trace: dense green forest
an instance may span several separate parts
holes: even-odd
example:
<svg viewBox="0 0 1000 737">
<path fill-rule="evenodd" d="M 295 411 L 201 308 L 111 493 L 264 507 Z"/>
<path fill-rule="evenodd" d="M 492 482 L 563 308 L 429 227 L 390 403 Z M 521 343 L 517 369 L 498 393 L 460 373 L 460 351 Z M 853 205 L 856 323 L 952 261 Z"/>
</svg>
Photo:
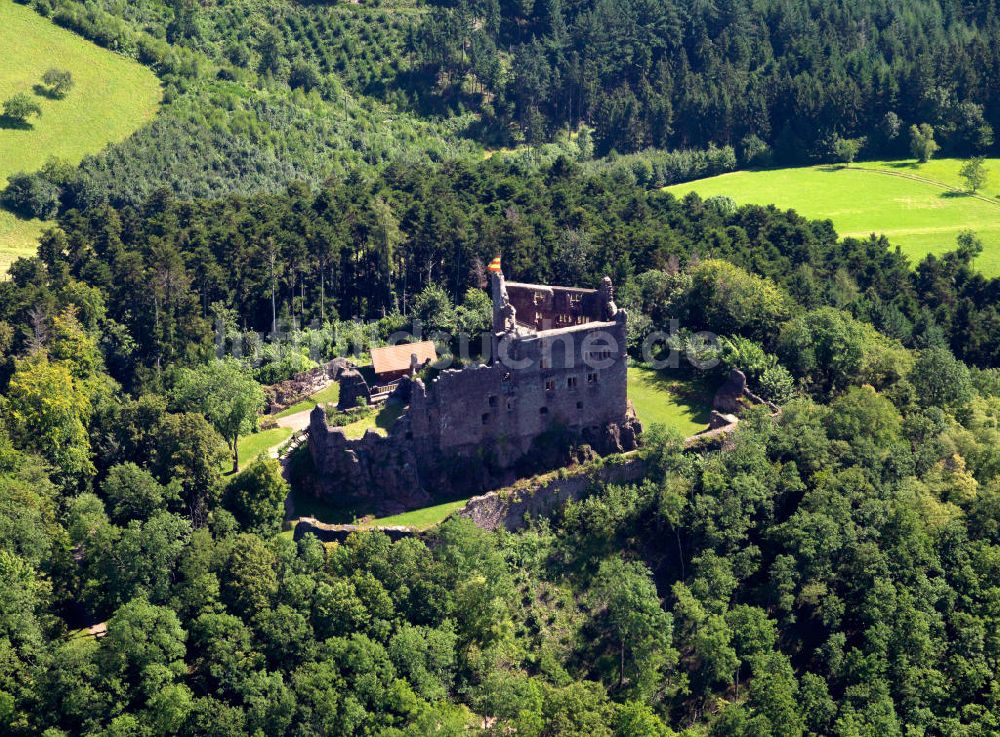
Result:
<svg viewBox="0 0 1000 737">
<path fill-rule="evenodd" d="M 4 365 L 2 477 L 0 718 L 13 734 L 156 735 L 468 734 L 609 735 L 985 735 L 998 734 L 1000 490 L 1000 377 L 995 369 L 968 369 L 946 346 L 974 350 L 954 308 L 991 288 L 968 268 L 974 237 L 944 259 L 929 259 L 915 271 L 880 240 L 839 242 L 828 224 L 769 209 L 670 197 L 605 175 L 583 175 L 560 158 L 548 172 L 522 173 L 488 161 L 471 168 L 393 170 L 386 181 L 358 178 L 313 192 L 301 185 L 284 194 L 188 203 L 160 193 L 140 208 L 73 210 L 0 288 Z M 677 440 L 652 427 L 643 445 L 651 470 L 641 485 L 608 488 L 519 534 L 489 533 L 451 521 L 422 539 L 394 542 L 369 532 L 328 550 L 308 537 L 297 545 L 279 533 L 287 487 L 274 461 L 255 461 L 238 476 L 224 476 L 227 443 L 210 407 L 184 400 L 212 353 L 212 320 L 228 331 L 268 327 L 272 282 L 286 319 L 326 321 L 311 330 L 329 355 L 350 316 L 378 317 L 375 336 L 417 317 L 439 327 L 476 326 L 478 266 L 499 241 L 512 274 L 583 282 L 609 269 L 633 313 L 634 339 L 669 315 L 722 334 L 720 369 L 740 367 L 757 390 L 785 405 L 781 419 L 748 416 L 730 449 L 684 453 Z M 106 622 L 108 635 L 96 640 L 73 629 L 89 621 Z M 416 292 L 407 315 L 394 311 Z"/>
<path fill-rule="evenodd" d="M 418 28 L 416 71 L 426 79 L 423 88 L 454 105 L 463 100 L 480 106 L 484 135 L 502 143 L 522 135 L 528 141 L 543 141 L 559 128 L 587 123 L 596 129 L 597 153 L 638 151 L 644 148 L 704 147 L 710 143 L 738 146 L 745 160 L 795 162 L 829 155 L 832 136 L 867 137 L 870 151 L 890 157 L 906 150 L 905 128 L 914 123 L 929 123 L 941 132 L 949 149 L 962 154 L 991 147 L 1000 109 L 999 17 L 996 3 L 923 0 L 901 3 L 880 0 L 834 3 L 811 0 L 731 0 L 726 2 L 622 0 L 460 0 L 442 3 Z"/>
<path fill-rule="evenodd" d="M 970 264 L 980 247 L 971 233 L 946 257 L 927 256 L 916 268 L 881 238 L 839 239 L 828 222 L 808 221 L 791 212 L 755 206 L 736 207 L 723 197 L 703 201 L 693 194 L 680 201 L 668 193 L 652 192 L 610 172 L 591 173 L 563 156 L 545 170 L 500 160 L 466 165 L 393 164 L 379 177 L 354 176 L 314 190 L 301 182 L 278 194 L 182 201 L 163 189 L 140 206 L 103 206 L 66 212 L 59 228 L 41 238 L 40 261 L 14 265 L 12 284 L 0 284 L 10 322 L 26 322 L 42 294 L 79 280 L 102 291 L 102 318 L 126 329 L 132 340 L 113 348 L 113 375 L 130 387 L 137 371 L 210 354 L 220 306 L 233 312 L 236 329 L 268 332 L 272 329 L 272 297 L 285 329 L 315 327 L 338 321 L 383 319 L 383 335 L 412 320 L 416 296 L 429 286 L 440 287 L 457 303 L 469 288 L 484 286 L 484 266 L 500 250 L 509 274 L 539 283 L 594 284 L 606 273 L 619 285 L 620 301 L 633 309 L 634 340 L 675 318 L 689 330 L 709 329 L 725 334 L 747 330 L 772 349 L 781 315 L 719 315 L 728 296 L 683 285 L 658 284 L 703 259 L 723 259 L 772 280 L 804 309 L 832 305 L 912 348 L 946 346 L 965 361 L 985 368 L 998 365 L 1000 281 L 982 278 Z M 448 319 L 441 325 L 424 315 L 424 324 L 454 331 Z M 14 347 L 28 346 L 30 335 L 18 334 Z"/>
<path fill-rule="evenodd" d="M 831 137 L 867 136 L 871 151 L 897 152 L 911 123 L 929 123 L 953 153 L 990 149 L 1000 113 L 996 2 L 686 2 L 350 3 L 31 0 L 30 5 L 57 23 L 153 67 L 166 87 L 162 113 L 152 125 L 72 169 L 56 163 L 17 181 L 24 208 L 59 214 L 33 258 L 18 261 L 0 287 L 0 735 L 59 737 L 253 737 L 523 735 L 537 737 L 1000 737 L 1000 283 L 975 273 L 976 235 L 964 233 L 950 253 L 912 264 L 883 238 L 840 239 L 830 224 L 776 209 L 655 191 L 656 186 L 769 158 L 798 161 L 826 155 Z M 731 368 L 743 369 L 753 390 L 783 407 L 778 417 L 751 410 L 725 447 L 688 450 L 663 427 L 646 428 L 641 451 L 649 473 L 637 485 L 608 486 L 517 533 L 487 532 L 455 519 L 415 539 L 364 532 L 337 546 L 281 533 L 288 485 L 276 460 L 238 458 L 235 440 L 256 428 L 263 384 L 410 326 L 480 334 L 490 321 L 483 269 L 499 250 L 510 278 L 589 286 L 608 273 L 629 316 L 629 352 L 673 319 L 681 325 L 667 346 L 719 362 L 704 371 L 683 361 L 678 377 L 717 382 Z M 692 337 L 701 329 L 721 336 L 709 347 Z"/>
</svg>

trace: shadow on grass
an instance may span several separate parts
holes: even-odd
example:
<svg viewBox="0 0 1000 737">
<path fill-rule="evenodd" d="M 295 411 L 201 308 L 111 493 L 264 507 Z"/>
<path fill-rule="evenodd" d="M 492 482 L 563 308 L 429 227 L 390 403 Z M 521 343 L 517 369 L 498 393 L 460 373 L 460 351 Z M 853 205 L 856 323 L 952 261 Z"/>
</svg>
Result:
<svg viewBox="0 0 1000 737">
<path fill-rule="evenodd" d="M 941 192 L 940 197 L 952 199 L 953 198 L 963 198 L 972 196 L 972 193 L 963 191 L 953 190 L 948 190 Z"/>
<path fill-rule="evenodd" d="M 40 218 L 36 218 L 28 214 L 12 208 L 6 203 L 4 202 L 2 193 L 0 193 L 0 212 L 4 212 L 13 216 L 16 220 L 26 222 L 37 219 L 42 219 Z"/>
<path fill-rule="evenodd" d="M 295 517 L 312 517 L 325 524 L 349 524 L 372 512 L 355 505 L 337 505 L 316 497 L 301 489 L 293 488 L 290 494 L 291 502 L 295 512 Z"/>
<path fill-rule="evenodd" d="M 658 371 L 645 367 L 634 367 L 642 371 L 640 381 L 659 391 L 670 395 L 674 404 L 690 413 L 692 422 L 708 424 L 714 396 L 722 380 L 712 378 L 679 376 L 677 371 L 663 370 Z"/>
<path fill-rule="evenodd" d="M 887 165 L 891 168 L 898 169 L 919 169 L 919 163 L 915 161 L 900 161 L 898 162 L 892 162 Z"/>
<path fill-rule="evenodd" d="M 405 405 L 399 401 L 391 399 L 387 400 L 376 416 L 375 421 L 375 426 L 388 432 L 388 431 L 405 410 Z"/>
<path fill-rule="evenodd" d="M 0 115 L 0 129 L 15 130 L 32 130 L 34 126 L 29 122 L 24 120 L 8 117 L 10 116 Z"/>
<path fill-rule="evenodd" d="M 39 83 L 33 85 L 32 90 L 35 95 L 51 100 L 61 100 L 66 97 L 66 93 L 59 93 L 54 90 Z"/>
</svg>

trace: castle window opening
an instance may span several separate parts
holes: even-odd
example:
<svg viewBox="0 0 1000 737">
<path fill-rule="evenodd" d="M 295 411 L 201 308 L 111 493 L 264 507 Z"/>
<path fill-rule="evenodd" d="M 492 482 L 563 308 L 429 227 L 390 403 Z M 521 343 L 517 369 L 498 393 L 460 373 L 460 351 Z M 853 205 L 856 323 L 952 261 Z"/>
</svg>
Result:
<svg viewBox="0 0 1000 737">
<path fill-rule="evenodd" d="M 555 390 L 556 386 L 555 385 L 555 379 L 547 379 L 545 382 L 545 389 L 547 392 L 551 392 Z"/>
<path fill-rule="evenodd" d="M 490 395 L 488 399 L 488 405 L 491 407 L 496 407 L 498 403 L 498 399 L 496 395 Z"/>
<path fill-rule="evenodd" d="M 490 415 L 489 413 L 484 413 L 482 416 L 482 423 L 483 425 L 487 425 L 489 423 Z"/>
<path fill-rule="evenodd" d="M 572 305 L 579 305 L 582 300 L 582 295 L 577 293 L 569 293 L 569 303 Z"/>
<path fill-rule="evenodd" d="M 548 408 L 546 407 L 541 407 L 539 411 L 541 416 L 542 415 L 547 415 L 548 413 Z"/>
<path fill-rule="evenodd" d="M 583 402 L 578 402 L 576 403 L 576 407 L 578 410 L 582 410 L 583 408 Z"/>
<path fill-rule="evenodd" d="M 572 376 L 567 378 L 567 388 L 576 388 L 577 384 L 577 377 Z"/>
<path fill-rule="evenodd" d="M 598 376 L 596 372 L 590 372 L 587 377 L 588 384 L 597 384 Z"/>
</svg>

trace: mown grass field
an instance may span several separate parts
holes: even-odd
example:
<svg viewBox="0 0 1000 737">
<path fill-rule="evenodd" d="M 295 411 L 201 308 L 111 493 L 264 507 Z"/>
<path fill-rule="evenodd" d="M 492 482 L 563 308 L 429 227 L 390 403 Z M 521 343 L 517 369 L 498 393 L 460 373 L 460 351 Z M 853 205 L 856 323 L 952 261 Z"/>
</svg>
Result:
<svg viewBox="0 0 1000 737">
<path fill-rule="evenodd" d="M 372 523 L 373 526 L 405 526 L 421 530 L 427 530 L 437 526 L 455 512 L 464 507 L 469 499 L 461 499 L 415 510 L 388 517 L 375 519 Z"/>
<path fill-rule="evenodd" d="M 653 424 L 663 424 L 687 437 L 707 429 L 712 400 L 715 388 L 701 382 L 687 381 L 675 378 L 667 371 L 658 371 L 642 366 L 630 366 L 628 370 L 628 395 L 633 403 L 638 417 L 646 430 Z"/>
<path fill-rule="evenodd" d="M 276 427 L 241 437 L 237 444 L 239 455 L 240 470 L 245 468 L 260 455 L 283 443 L 292 435 L 292 429 L 281 427 Z M 228 455 L 224 466 L 227 472 L 231 470 L 231 459 Z"/>
<path fill-rule="evenodd" d="M 963 230 L 974 230 L 986 246 L 976 265 L 986 276 L 1000 276 L 1000 158 L 985 162 L 990 175 L 985 188 L 975 198 L 962 193 L 964 183 L 958 173 L 963 161 L 958 159 L 940 159 L 921 164 L 911 161 L 890 162 L 884 161 L 862 162 L 846 167 L 824 165 L 811 167 L 736 172 L 668 187 L 668 191 L 680 197 L 693 190 L 703 197 L 727 195 L 739 203 L 774 204 L 781 208 L 792 208 L 809 218 L 830 219 L 841 236 L 865 236 L 873 232 L 884 234 L 915 263 L 929 252 L 937 254 L 954 249 L 957 235 Z"/>
<path fill-rule="evenodd" d="M 0 0 L 0 48 L 4 52 L 0 70 L 0 101 L 20 92 L 27 92 L 41 105 L 42 116 L 30 119 L 30 129 L 0 125 L 0 189 L 6 186 L 7 177 L 15 172 L 38 170 L 50 156 L 78 163 L 85 155 L 97 152 L 109 143 L 123 139 L 155 117 L 161 98 L 160 84 L 152 71 L 136 62 L 99 47 L 58 26 L 27 8 L 8 0 Z M 0 209 L 0 274 L 4 274 L 15 258 L 34 253 L 36 241 L 44 226 L 41 221 L 20 219 Z M 33 91 L 46 70 L 52 67 L 68 69 L 76 84 L 64 99 L 50 99 Z"/>
</svg>

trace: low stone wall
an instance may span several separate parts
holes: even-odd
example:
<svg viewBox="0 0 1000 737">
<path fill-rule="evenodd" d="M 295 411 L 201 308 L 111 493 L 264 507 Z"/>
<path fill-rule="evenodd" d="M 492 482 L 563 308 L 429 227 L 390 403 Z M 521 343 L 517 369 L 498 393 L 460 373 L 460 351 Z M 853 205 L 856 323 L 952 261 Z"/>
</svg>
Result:
<svg viewBox="0 0 1000 737">
<path fill-rule="evenodd" d="M 599 483 L 616 484 L 626 484 L 640 481 L 645 472 L 645 463 L 637 453 L 608 457 L 599 462 L 523 481 L 513 486 L 471 498 L 464 507 L 456 512 L 456 516 L 468 518 L 483 529 L 493 530 L 503 527 L 511 532 L 525 527 L 528 517 L 542 517 L 552 514 L 568 501 L 581 499 L 593 493 Z"/>
<path fill-rule="evenodd" d="M 359 532 L 376 531 L 386 534 L 394 541 L 419 534 L 415 529 L 403 526 L 392 526 L 376 527 L 346 524 L 327 524 L 310 517 L 304 517 L 299 519 L 293 534 L 293 539 L 298 542 L 307 532 L 315 535 L 320 541 L 343 543 L 351 533 Z"/>
</svg>

